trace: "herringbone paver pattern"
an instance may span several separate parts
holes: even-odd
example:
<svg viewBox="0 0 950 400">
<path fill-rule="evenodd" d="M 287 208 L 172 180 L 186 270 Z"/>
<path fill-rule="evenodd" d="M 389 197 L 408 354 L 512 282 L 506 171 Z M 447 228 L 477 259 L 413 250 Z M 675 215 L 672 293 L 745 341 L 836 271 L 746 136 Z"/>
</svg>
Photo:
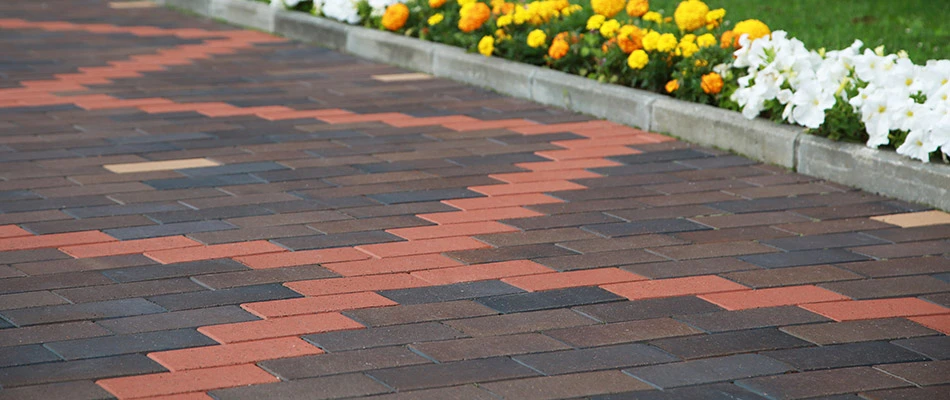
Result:
<svg viewBox="0 0 950 400">
<path fill-rule="evenodd" d="M 950 324 L 950 225 L 945 213 L 820 181 L 712 149 L 698 148 L 663 136 L 525 102 L 279 38 L 183 16 L 169 10 L 60 0 L 0 4 L 0 289 L 0 398 L 335 398 L 369 396 L 384 398 L 700 398 L 941 398 L 950 392 L 947 369 Z"/>
</svg>

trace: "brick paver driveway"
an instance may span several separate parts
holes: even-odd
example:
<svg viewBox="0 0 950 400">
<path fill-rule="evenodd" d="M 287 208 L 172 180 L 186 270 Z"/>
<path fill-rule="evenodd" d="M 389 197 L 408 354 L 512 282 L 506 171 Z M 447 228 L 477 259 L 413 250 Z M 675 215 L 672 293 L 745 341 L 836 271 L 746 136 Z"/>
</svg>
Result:
<svg viewBox="0 0 950 400">
<path fill-rule="evenodd" d="M 947 214 L 835 185 L 711 149 L 699 148 L 661 136 L 518 100 L 329 51 L 154 8 L 111 8 L 104 1 L 5 1 L 0 7 L 0 336 L 0 398 L 71 399 L 181 395 L 175 399 L 338 398 L 376 395 L 398 399 L 597 398 L 741 399 L 817 397 L 932 400 L 948 396 L 950 334 L 950 221 Z"/>
</svg>

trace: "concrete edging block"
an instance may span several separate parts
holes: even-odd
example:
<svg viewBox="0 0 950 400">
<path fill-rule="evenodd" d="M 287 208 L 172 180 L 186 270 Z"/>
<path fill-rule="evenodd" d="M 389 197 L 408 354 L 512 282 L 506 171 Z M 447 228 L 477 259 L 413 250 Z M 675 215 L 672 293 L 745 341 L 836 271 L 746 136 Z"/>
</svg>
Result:
<svg viewBox="0 0 950 400">
<path fill-rule="evenodd" d="M 926 203 L 944 210 L 950 210 L 950 166 L 925 163 L 904 157 L 895 153 L 872 149 L 859 144 L 838 142 L 811 135 L 802 135 L 798 149 L 798 172 L 908 201 Z"/>
<path fill-rule="evenodd" d="M 212 0 L 156 0 L 156 3 L 162 5 L 176 8 L 190 11 L 207 17 L 211 17 L 211 6 Z"/>
<path fill-rule="evenodd" d="M 266 3 L 244 0 L 212 0 L 210 10 L 211 17 L 221 19 L 237 25 L 249 27 L 268 32 L 274 32 L 275 9 Z"/>
<path fill-rule="evenodd" d="M 801 129 L 775 123 L 761 119 L 749 120 L 738 113 L 706 105 L 665 98 L 653 103 L 652 130 L 663 133 L 668 133 L 693 143 L 725 149 L 759 160 L 789 168 L 795 168 L 796 145 L 798 138 L 804 134 Z"/>
<path fill-rule="evenodd" d="M 602 83 L 582 77 L 548 69 L 538 67 L 532 81 L 531 99 L 542 104 L 557 106 L 647 130 L 652 129 L 651 105 L 656 101 L 664 97 L 653 93 L 611 84 Z"/>
<path fill-rule="evenodd" d="M 525 99 L 531 99 L 531 79 L 538 68 L 532 66 L 502 59 L 485 57 L 479 54 L 471 54 L 459 48 L 443 45 L 439 45 L 435 47 L 433 62 L 433 74 L 439 76 L 481 87 L 492 89 L 498 92 Z"/>
<path fill-rule="evenodd" d="M 275 14 L 274 27 L 274 33 L 291 39 L 314 43 L 326 47 L 337 50 L 342 50 L 346 49 L 347 38 L 351 27 L 345 24 L 299 12 L 293 11 L 278 10 Z"/>
<path fill-rule="evenodd" d="M 377 30 L 355 28 L 348 31 L 345 49 L 347 53 L 357 55 L 371 60 L 390 64 L 414 70 L 428 73 L 432 73 L 432 57 L 433 49 L 430 44 L 420 40 L 396 35 L 391 33 Z"/>
</svg>

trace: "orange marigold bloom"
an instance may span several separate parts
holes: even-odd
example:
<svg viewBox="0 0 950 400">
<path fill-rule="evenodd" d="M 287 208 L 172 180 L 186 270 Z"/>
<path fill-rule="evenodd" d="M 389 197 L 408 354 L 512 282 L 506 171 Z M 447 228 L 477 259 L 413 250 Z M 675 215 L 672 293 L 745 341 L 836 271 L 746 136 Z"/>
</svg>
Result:
<svg viewBox="0 0 950 400">
<path fill-rule="evenodd" d="M 711 94 L 716 94 L 720 93 L 723 87 L 724 82 L 722 77 L 718 73 L 714 72 L 710 72 L 710 73 L 703 75 L 701 79 L 701 87 L 704 93 Z"/>
<path fill-rule="evenodd" d="M 392 31 L 396 31 L 402 28 L 405 24 L 409 15 L 409 9 L 405 4 L 399 3 L 388 6 L 382 18 L 382 24 L 385 29 Z"/>
<path fill-rule="evenodd" d="M 486 4 L 479 2 L 467 4 L 461 8 L 460 13 L 461 17 L 458 26 L 462 32 L 469 33 L 481 27 L 491 16 L 491 9 Z"/>
<path fill-rule="evenodd" d="M 616 36 L 618 45 L 624 53 L 629 54 L 636 50 L 643 48 L 642 39 L 645 34 L 641 29 L 633 25 L 624 25 Z"/>
<path fill-rule="evenodd" d="M 431 8 L 436 9 L 441 7 L 448 1 L 446 0 L 429 0 L 429 4 Z"/>
<path fill-rule="evenodd" d="M 570 46 L 568 42 L 562 38 L 559 37 L 554 40 L 551 45 L 549 49 L 548 54 L 552 59 L 557 60 L 563 57 L 568 53 Z"/>
<path fill-rule="evenodd" d="M 665 85 L 665 89 L 668 93 L 672 93 L 679 89 L 679 82 L 676 80 L 671 80 Z"/>
<path fill-rule="evenodd" d="M 720 41 L 720 46 L 724 49 L 736 46 L 736 41 L 738 40 L 738 36 L 733 30 L 729 30 L 722 33 Z"/>
<path fill-rule="evenodd" d="M 630 0 L 626 7 L 626 13 L 632 17 L 639 18 L 649 11 L 649 0 Z"/>
</svg>

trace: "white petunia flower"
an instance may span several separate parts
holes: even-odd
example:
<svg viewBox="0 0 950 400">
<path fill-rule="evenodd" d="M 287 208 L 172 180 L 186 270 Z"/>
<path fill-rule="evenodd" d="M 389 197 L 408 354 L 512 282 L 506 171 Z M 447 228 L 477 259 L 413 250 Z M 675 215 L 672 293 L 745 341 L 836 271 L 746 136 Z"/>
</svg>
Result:
<svg viewBox="0 0 950 400">
<path fill-rule="evenodd" d="M 325 0 L 324 4 L 321 10 L 324 16 L 343 22 L 354 24 L 359 23 L 361 19 L 358 13 L 358 3 L 354 0 Z"/>
<path fill-rule="evenodd" d="M 817 81 L 809 81 L 804 84 L 792 97 L 790 104 L 795 105 L 790 114 L 797 123 L 812 129 L 817 129 L 824 122 L 825 116 L 825 111 L 834 106 L 836 99 L 832 90 L 824 90 Z"/>
<path fill-rule="evenodd" d="M 897 153 L 909 157 L 920 160 L 924 162 L 929 162 L 929 154 L 937 150 L 940 145 L 936 141 L 932 139 L 931 135 L 926 131 L 916 130 L 909 133 L 905 141 L 901 146 L 897 148 Z"/>
</svg>

